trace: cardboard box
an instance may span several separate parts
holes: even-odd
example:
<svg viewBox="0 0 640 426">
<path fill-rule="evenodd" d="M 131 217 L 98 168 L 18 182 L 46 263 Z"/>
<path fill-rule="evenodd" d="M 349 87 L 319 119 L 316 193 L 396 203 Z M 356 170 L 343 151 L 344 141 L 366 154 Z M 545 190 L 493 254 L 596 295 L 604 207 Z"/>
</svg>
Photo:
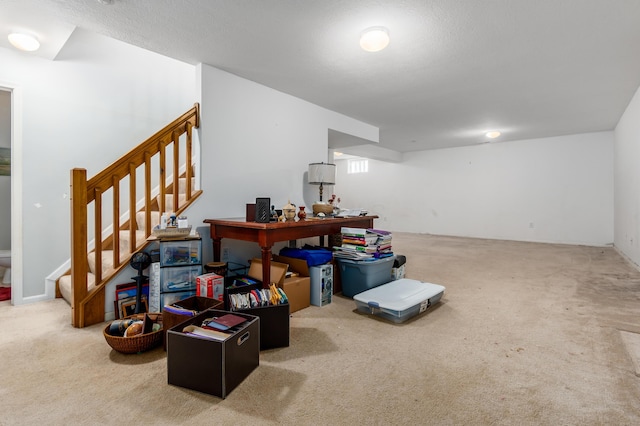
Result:
<svg viewBox="0 0 640 426">
<path fill-rule="evenodd" d="M 283 282 L 284 282 L 289 265 L 285 263 L 280 263 L 276 261 L 270 261 L 270 274 L 271 282 L 275 282 L 278 287 L 282 287 Z M 262 260 L 258 258 L 255 258 L 250 260 L 250 266 L 247 275 L 256 279 L 263 281 L 262 274 Z M 270 283 L 264 283 L 267 288 Z"/>
<path fill-rule="evenodd" d="M 194 317 L 168 330 L 167 337 L 167 370 L 168 384 L 190 389 L 224 398 L 244 380 L 259 364 L 260 338 L 259 318 L 242 313 L 235 313 L 249 320 L 239 326 L 238 330 L 225 340 L 218 341 L 188 334 L 181 332 L 186 325 L 200 325 L 204 319 L 214 316 L 221 316 L 229 312 L 209 309 Z"/>
<path fill-rule="evenodd" d="M 213 273 L 208 273 L 196 277 L 196 295 L 198 296 L 212 298 L 216 300 L 223 301 L 224 293 L 224 277 Z"/>
<path fill-rule="evenodd" d="M 285 278 L 281 287 L 289 299 L 290 309 L 292 313 L 310 306 L 310 286 L 309 269 L 306 260 L 276 255 L 272 258 L 276 261 L 283 264 L 287 264 L 290 270 L 298 274 L 289 278 Z"/>
<path fill-rule="evenodd" d="M 167 331 L 171 328 L 183 322 L 205 310 L 210 308 L 217 309 L 223 309 L 223 304 L 222 300 L 218 300 L 206 297 L 193 296 L 175 303 L 176 308 L 174 312 L 171 306 L 163 308 L 163 315 L 162 319 L 165 337 L 164 335 L 163 347 L 166 351 L 167 335 Z M 178 311 L 183 308 L 184 312 Z"/>
</svg>

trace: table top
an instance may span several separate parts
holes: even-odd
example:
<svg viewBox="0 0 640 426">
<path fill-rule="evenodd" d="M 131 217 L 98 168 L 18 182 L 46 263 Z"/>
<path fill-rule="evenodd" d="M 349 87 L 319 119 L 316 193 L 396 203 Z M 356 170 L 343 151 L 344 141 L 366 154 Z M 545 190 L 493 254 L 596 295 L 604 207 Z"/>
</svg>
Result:
<svg viewBox="0 0 640 426">
<path fill-rule="evenodd" d="M 356 223 L 366 220 L 371 220 L 379 217 L 375 215 L 368 216 L 346 217 L 335 217 L 319 218 L 313 217 L 302 220 L 279 222 L 260 223 L 256 222 L 247 222 L 245 218 L 204 219 L 204 222 L 213 225 L 220 226 L 237 227 L 255 229 L 278 229 L 283 228 L 306 227 L 317 225 L 330 225 Z"/>
</svg>

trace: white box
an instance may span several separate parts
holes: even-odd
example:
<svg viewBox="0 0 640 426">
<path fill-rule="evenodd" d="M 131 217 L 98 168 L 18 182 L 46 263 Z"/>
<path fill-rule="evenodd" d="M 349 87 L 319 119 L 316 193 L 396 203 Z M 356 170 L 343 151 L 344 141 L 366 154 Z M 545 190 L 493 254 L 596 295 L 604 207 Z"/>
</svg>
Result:
<svg viewBox="0 0 640 426">
<path fill-rule="evenodd" d="M 161 292 L 160 273 L 160 262 L 154 262 L 150 264 L 149 281 L 149 312 L 161 312 L 162 305 L 160 296 Z"/>
<path fill-rule="evenodd" d="M 224 277 L 213 273 L 208 273 L 196 277 L 196 295 L 198 296 L 211 298 L 222 301 L 224 293 Z"/>
<path fill-rule="evenodd" d="M 324 264 L 321 265 L 309 267 L 310 283 L 310 304 L 317 306 L 323 306 L 331 303 L 333 292 L 333 264 Z"/>
</svg>

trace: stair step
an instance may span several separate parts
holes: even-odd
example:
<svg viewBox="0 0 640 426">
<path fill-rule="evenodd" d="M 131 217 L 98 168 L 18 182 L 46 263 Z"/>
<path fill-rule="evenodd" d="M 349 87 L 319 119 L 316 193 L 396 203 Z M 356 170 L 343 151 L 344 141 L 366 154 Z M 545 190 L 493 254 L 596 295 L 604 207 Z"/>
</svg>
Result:
<svg viewBox="0 0 640 426">
<path fill-rule="evenodd" d="M 71 305 L 72 303 L 72 296 L 71 275 L 64 275 L 59 280 L 59 289 L 63 299 Z M 87 273 L 87 290 L 90 291 L 95 288 L 95 275 L 91 273 Z"/>
<path fill-rule="evenodd" d="M 180 178 L 179 179 L 179 194 L 186 194 L 186 187 L 187 179 L 183 177 L 182 177 Z M 195 184 L 196 182 L 195 177 L 191 177 L 191 186 L 192 192 L 195 188 Z"/>
<path fill-rule="evenodd" d="M 120 241 L 119 239 L 120 252 L 129 252 L 129 244 L 130 238 L 128 230 L 121 230 L 120 233 Z M 146 240 L 146 238 L 144 230 L 136 230 L 136 247 L 140 247 Z"/>
<path fill-rule="evenodd" d="M 110 275 L 114 271 L 113 262 L 113 250 L 106 250 L 102 252 L 102 276 Z M 96 256 L 95 252 L 88 253 L 88 259 L 89 271 L 94 274 L 96 270 Z M 127 249 L 126 251 L 120 251 L 120 262 L 126 261 L 130 255 Z"/>
<path fill-rule="evenodd" d="M 145 212 L 141 211 L 136 213 L 136 222 L 138 230 L 145 230 L 146 218 Z M 158 225 L 160 221 L 160 215 L 158 211 L 150 211 L 151 223 L 151 229 Z"/>
<path fill-rule="evenodd" d="M 166 194 L 165 197 L 165 211 L 169 212 L 173 211 L 173 202 L 174 198 L 173 194 Z M 178 201 L 179 205 L 181 205 L 186 199 L 186 195 L 184 194 L 179 194 Z M 161 198 L 158 194 L 157 199 L 158 206 L 161 206 Z"/>
</svg>

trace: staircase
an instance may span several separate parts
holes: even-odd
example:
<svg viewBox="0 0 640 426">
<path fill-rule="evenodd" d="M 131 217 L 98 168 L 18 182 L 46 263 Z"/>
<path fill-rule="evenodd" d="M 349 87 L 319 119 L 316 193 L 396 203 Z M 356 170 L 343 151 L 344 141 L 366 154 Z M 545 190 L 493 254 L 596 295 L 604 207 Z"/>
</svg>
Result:
<svg viewBox="0 0 640 426">
<path fill-rule="evenodd" d="M 179 216 L 202 194 L 202 190 L 195 190 L 195 182 L 192 149 L 192 129 L 199 127 L 199 106 L 197 102 L 191 109 L 92 178 L 87 180 L 85 169 L 71 169 L 71 271 L 57 280 L 56 297 L 63 297 L 72 307 L 72 326 L 80 328 L 105 321 L 105 296 L 106 286 L 113 277 L 127 266 L 132 254 L 144 249 L 153 227 L 159 223 L 162 212 L 172 212 Z"/>
</svg>

